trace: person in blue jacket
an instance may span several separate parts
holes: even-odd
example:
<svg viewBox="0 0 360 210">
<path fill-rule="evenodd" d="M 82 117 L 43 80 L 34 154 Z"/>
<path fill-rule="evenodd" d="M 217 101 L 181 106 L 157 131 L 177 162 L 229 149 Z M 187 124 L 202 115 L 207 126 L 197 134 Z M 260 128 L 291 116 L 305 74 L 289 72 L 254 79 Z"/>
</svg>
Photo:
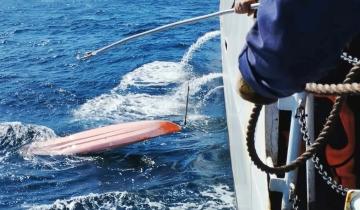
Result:
<svg viewBox="0 0 360 210">
<path fill-rule="evenodd" d="M 306 83 L 319 81 L 334 69 L 340 57 L 342 50 L 351 39 L 360 33 L 360 0 L 349 0 L 345 1 L 333 0 L 262 0 L 258 9 L 255 23 L 249 32 L 246 39 L 246 45 L 239 57 L 239 67 L 242 77 L 240 84 L 240 94 L 245 100 L 260 104 L 268 104 L 274 102 L 279 98 L 288 96 L 304 89 Z M 235 5 L 235 12 L 253 14 L 249 4 L 256 2 L 253 0 L 242 0 Z"/>
<path fill-rule="evenodd" d="M 239 69 L 242 75 L 239 92 L 244 99 L 257 104 L 267 104 L 275 102 L 278 98 L 285 97 L 297 92 L 303 91 L 306 83 L 311 82 L 337 83 L 342 81 L 352 65 L 339 59 L 343 50 L 355 57 L 360 57 L 360 0 L 268 0 L 261 0 L 256 16 L 256 21 L 246 37 L 246 45 L 239 57 Z M 360 132 L 360 96 L 348 96 L 346 101 L 340 111 L 342 116 L 335 121 L 332 133 L 327 139 L 327 145 L 323 148 L 324 153 L 318 153 L 328 165 L 331 174 L 337 182 L 350 188 L 359 187 L 360 167 L 359 152 Z M 316 187 L 318 191 L 316 193 L 317 201 L 323 209 L 343 209 L 344 198 L 338 196 L 325 184 L 319 182 Z M 315 97 L 314 126 L 318 133 L 333 105 L 333 101 L 327 97 Z M 255 0 L 240 0 L 235 6 L 235 12 L 250 15 L 255 12 L 249 7 Z M 352 145 L 348 142 L 358 142 Z M 324 151 L 333 151 L 328 153 Z"/>
</svg>

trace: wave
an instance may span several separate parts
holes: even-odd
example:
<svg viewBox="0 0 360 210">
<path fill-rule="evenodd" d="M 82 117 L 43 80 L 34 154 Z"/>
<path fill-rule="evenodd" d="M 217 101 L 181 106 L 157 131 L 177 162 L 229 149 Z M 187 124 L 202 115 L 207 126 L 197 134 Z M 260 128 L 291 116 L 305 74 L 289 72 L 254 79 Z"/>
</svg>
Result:
<svg viewBox="0 0 360 210">
<path fill-rule="evenodd" d="M 41 141 L 50 138 L 55 138 L 56 136 L 53 130 L 44 126 L 29 124 L 24 124 L 20 122 L 9 122 L 5 123 L 0 123 L 0 154 L 6 154 L 17 150 L 24 145 L 34 141 Z"/>
<path fill-rule="evenodd" d="M 118 86 L 111 90 L 110 93 L 106 93 L 89 100 L 78 108 L 72 112 L 75 120 L 96 120 L 125 121 L 160 118 L 183 115 L 185 107 L 187 90 L 187 85 L 190 84 L 190 97 L 197 97 L 202 94 L 203 90 L 207 91 L 204 85 L 223 76 L 219 73 L 212 73 L 198 77 L 192 74 L 189 62 L 196 51 L 208 41 L 218 36 L 220 34 L 219 30 L 207 33 L 198 39 L 186 52 L 180 62 L 156 61 L 145 64 L 129 73 L 124 75 Z M 193 107 L 196 115 L 197 105 Z"/>
<path fill-rule="evenodd" d="M 214 186 L 210 186 L 201 191 L 180 189 L 173 189 L 166 192 L 138 192 L 136 193 L 124 191 L 111 192 L 99 194 L 91 193 L 89 195 L 73 197 L 69 199 L 60 199 L 49 205 L 22 206 L 34 210 L 59 209 L 67 209 L 71 210 L 78 209 L 120 209 L 118 208 L 127 209 L 169 209 L 173 210 L 192 209 L 234 209 L 234 192 L 226 185 L 216 185 Z M 192 194 L 192 197 L 187 197 L 186 194 Z M 180 199 L 180 201 L 174 202 L 172 201 Z"/>
<path fill-rule="evenodd" d="M 114 90 L 125 90 L 131 86 L 142 87 L 153 86 L 157 87 L 162 86 L 166 86 L 173 83 L 177 83 L 186 79 L 189 75 L 183 70 L 182 66 L 178 63 L 172 62 L 158 61 L 154 61 L 154 62 L 146 64 L 125 75 L 122 80 L 119 86 Z"/>
<path fill-rule="evenodd" d="M 52 129 L 44 126 L 31 124 L 24 124 L 20 122 L 6 122 L 4 123 L 0 123 L 0 162 L 1 164 L 0 169 L 4 167 L 22 167 L 23 161 L 27 161 L 26 168 L 32 170 L 30 169 L 38 168 L 49 169 L 57 171 L 62 170 L 67 170 L 89 162 L 93 161 L 98 157 L 81 157 L 77 156 L 57 157 L 45 157 L 29 155 L 26 149 L 26 145 L 33 142 L 42 141 L 58 137 Z M 13 174 L 13 178 L 18 176 Z M 2 177 L 2 173 L 0 177 Z"/>
<path fill-rule="evenodd" d="M 88 101 L 79 108 L 73 112 L 74 115 L 77 120 L 104 120 L 125 121 L 133 119 L 148 119 L 165 117 L 183 115 L 185 108 L 185 102 L 187 91 L 187 82 L 185 82 L 174 90 L 175 92 L 159 95 L 132 93 L 123 94 L 116 91 L 112 91 L 108 94 L 104 94 Z M 201 77 L 189 80 L 190 90 L 189 96 L 191 98 L 197 95 L 201 89 L 202 86 L 222 76 L 220 73 L 213 73 Z M 199 108 L 195 106 L 194 108 Z"/>
</svg>

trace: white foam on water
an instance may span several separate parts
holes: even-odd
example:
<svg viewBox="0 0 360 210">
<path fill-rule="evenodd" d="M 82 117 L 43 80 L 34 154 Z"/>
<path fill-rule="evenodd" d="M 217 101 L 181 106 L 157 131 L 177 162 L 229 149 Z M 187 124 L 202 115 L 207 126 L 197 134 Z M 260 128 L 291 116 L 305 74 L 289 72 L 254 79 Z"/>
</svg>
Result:
<svg viewBox="0 0 360 210">
<path fill-rule="evenodd" d="M 235 199 L 234 192 L 230 191 L 229 186 L 223 185 L 218 185 L 214 186 L 210 186 L 207 190 L 201 192 L 193 197 L 192 197 L 191 201 L 187 202 L 167 203 L 172 199 L 166 196 L 176 196 L 176 193 L 170 192 L 162 194 L 157 198 L 151 198 L 143 197 L 134 193 L 130 193 L 125 191 L 121 192 L 120 191 L 104 193 L 100 194 L 92 193 L 88 195 L 72 197 L 68 199 L 57 199 L 53 204 L 35 205 L 23 204 L 22 208 L 27 208 L 33 210 L 60 209 L 67 209 L 72 210 L 80 208 L 85 209 L 101 209 L 99 210 L 108 209 L 120 209 L 118 208 L 129 209 L 145 208 L 150 209 L 167 209 L 176 210 L 199 209 L 235 209 Z M 184 189 L 180 189 L 181 193 L 187 194 L 188 192 Z"/>
<path fill-rule="evenodd" d="M 175 203 L 168 208 L 171 210 L 177 210 L 198 209 L 198 210 L 205 209 L 209 210 L 228 209 L 235 209 L 235 193 L 231 191 L 230 190 L 229 186 L 223 185 L 219 185 L 215 186 L 211 186 L 208 190 L 200 192 L 200 194 L 202 198 L 200 202 Z"/>
<path fill-rule="evenodd" d="M 90 195 L 71 197 L 73 198 L 61 200 L 61 199 L 56 200 L 53 204 L 47 205 L 39 205 L 31 206 L 27 204 L 24 204 L 23 207 L 32 210 L 60 209 L 65 209 L 72 210 L 79 209 L 76 207 L 81 205 L 82 209 L 88 209 L 111 210 L 115 210 L 119 208 L 129 209 L 133 209 L 134 207 L 133 205 L 129 205 L 126 197 L 129 193 L 125 191 L 123 192 L 112 192 L 100 194 L 92 193 L 88 194 Z M 153 202 L 146 198 L 143 203 L 149 205 L 150 209 L 158 208 L 156 209 L 164 208 L 162 204 L 158 202 Z M 137 202 L 135 200 L 131 202 Z"/>
<path fill-rule="evenodd" d="M 0 163 L 2 163 L 6 161 L 10 156 L 11 153 L 7 152 L 9 153 L 5 153 L 5 155 L 1 156 L 0 159 Z"/>
<path fill-rule="evenodd" d="M 149 119 L 161 117 L 174 116 L 183 115 L 185 109 L 186 103 L 185 104 L 188 82 L 184 82 L 176 88 L 174 92 L 160 95 L 140 94 L 127 93 L 125 94 L 115 91 L 111 91 L 111 93 L 101 95 L 93 99 L 89 100 L 79 108 L 73 112 L 75 119 L 80 120 L 103 120 L 126 121 L 134 119 L 140 120 L 141 119 Z M 195 96 L 201 89 L 206 84 L 216 79 L 221 78 L 222 74 L 218 73 L 211 73 L 201 77 L 192 79 L 189 81 L 190 87 L 190 97 Z"/>
<path fill-rule="evenodd" d="M 200 193 L 203 196 L 210 198 L 209 201 L 209 202 L 217 200 L 220 200 L 221 202 L 221 208 L 216 202 L 213 206 L 210 202 L 207 209 L 215 209 L 230 208 L 234 208 L 235 202 L 235 194 L 232 190 L 231 192 L 229 186 L 225 185 L 222 184 L 222 185 L 213 186 L 212 189 L 210 189 Z"/>
<path fill-rule="evenodd" d="M 164 116 L 168 115 L 175 114 L 178 107 L 176 103 L 173 99 L 165 100 L 165 96 L 160 96 L 144 94 L 132 94 L 122 95 L 115 93 L 109 94 L 104 94 L 88 101 L 84 104 L 78 109 L 73 112 L 75 119 L 80 120 L 104 120 L 125 121 L 133 119 L 147 119 L 151 118 L 155 116 Z"/>
<path fill-rule="evenodd" d="M 81 166 L 90 162 L 92 162 L 96 161 L 99 157 L 95 157 L 91 156 L 88 157 L 84 156 L 69 156 L 58 158 L 60 157 L 52 156 L 46 156 L 46 158 L 40 157 L 42 156 L 28 155 L 22 152 L 22 155 L 26 161 L 30 164 L 35 168 L 43 168 L 49 170 L 49 169 L 55 171 L 64 171 L 76 168 L 76 167 Z"/>
<path fill-rule="evenodd" d="M 190 90 L 189 94 L 191 95 L 189 96 L 195 95 L 200 91 L 202 90 L 203 86 L 216 79 L 218 79 L 222 77 L 222 74 L 220 73 L 209 73 L 211 74 L 204 75 L 200 77 L 191 79 L 187 82 L 182 83 L 182 85 L 178 88 L 177 88 L 175 93 L 174 94 L 175 97 L 179 98 L 183 98 L 186 96 L 187 92 L 187 86 L 189 85 Z"/>
<path fill-rule="evenodd" d="M 118 87 L 119 89 L 124 90 L 130 86 L 142 87 L 151 86 L 164 86 L 182 81 L 187 78 L 188 74 L 183 70 L 182 66 L 178 63 L 172 62 L 158 61 L 154 61 L 154 62 L 146 64 L 125 75 L 122 79 L 120 84 Z"/>
<path fill-rule="evenodd" d="M 207 83 L 223 76 L 219 73 L 211 73 L 197 78 L 193 76 L 191 72 L 185 67 L 191 59 L 194 52 L 211 39 L 219 35 L 220 31 L 216 31 L 207 33 L 195 42 L 184 55 L 180 62 L 155 61 L 144 65 L 123 76 L 120 84 L 109 92 L 101 95 L 89 100 L 78 108 L 72 112 L 75 120 L 103 120 L 124 121 L 151 119 L 163 117 L 183 115 L 185 107 L 185 103 L 187 91 L 187 84 L 190 83 L 190 97 L 196 95 L 201 89 Z M 133 92 L 132 87 L 138 88 L 144 90 L 152 88 L 162 88 L 162 93 L 153 94 Z"/>
<path fill-rule="evenodd" d="M 56 135 L 53 130 L 47 127 L 38 125 L 28 124 L 24 124 L 20 122 L 3 122 L 5 123 L 0 123 L 0 138 L 3 140 L 7 140 L 9 145 L 12 146 L 18 145 L 20 143 L 28 143 L 26 142 L 19 142 L 20 140 L 25 141 L 30 138 L 28 133 L 32 132 L 32 134 L 31 138 L 33 139 L 40 140 L 44 140 L 48 138 L 55 137 L 56 137 Z"/>
<path fill-rule="evenodd" d="M 47 127 L 39 125 L 29 124 L 24 124 L 20 122 L 7 122 L 3 123 L 0 123 L 0 163 L 0 167 L 9 167 L 10 165 L 14 165 L 21 166 L 22 162 L 19 162 L 16 158 L 19 154 L 27 162 L 27 166 L 37 168 L 42 168 L 51 169 L 57 171 L 61 170 L 65 170 L 76 167 L 80 165 L 84 164 L 84 162 L 92 161 L 96 158 L 92 157 L 81 157 L 71 156 L 58 159 L 57 157 L 52 158 L 52 157 L 43 158 L 39 156 L 35 156 L 27 152 L 26 146 L 31 143 L 41 141 L 57 138 L 57 136 L 53 130 Z M 17 179 L 21 178 L 21 175 L 14 174 L 14 178 Z M 0 176 L 6 176 L 6 174 L 0 174 Z M 13 161 L 12 158 L 14 158 L 18 161 Z"/>
<path fill-rule="evenodd" d="M 13 155 L 20 151 L 19 149 L 23 146 L 31 142 L 36 141 L 42 141 L 51 138 L 57 137 L 53 130 L 44 126 L 29 124 L 24 124 L 20 122 L 5 122 L 0 124 L 0 153 L 1 155 L 0 162 L 3 162 L 9 159 Z"/>
</svg>

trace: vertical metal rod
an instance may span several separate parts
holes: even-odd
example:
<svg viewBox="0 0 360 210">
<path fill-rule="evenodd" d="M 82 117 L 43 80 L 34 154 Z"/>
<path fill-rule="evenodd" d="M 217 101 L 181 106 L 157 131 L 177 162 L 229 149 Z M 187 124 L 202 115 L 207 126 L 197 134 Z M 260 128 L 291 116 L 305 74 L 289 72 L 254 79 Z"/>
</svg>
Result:
<svg viewBox="0 0 360 210">
<path fill-rule="evenodd" d="M 188 81 L 187 90 L 186 104 L 185 111 L 184 122 L 184 126 L 186 126 L 187 122 L 188 109 L 189 99 L 190 86 Z"/>
<path fill-rule="evenodd" d="M 287 159 L 286 163 L 289 163 L 294 160 L 299 156 L 300 149 L 302 141 L 301 139 L 300 126 L 296 117 L 295 118 L 296 113 L 296 109 L 295 108 L 292 112 L 292 117 L 291 121 L 289 139 L 288 146 Z M 294 184 L 296 186 L 298 171 L 298 169 L 292 171 L 285 174 L 285 181 L 287 186 L 290 186 L 290 184 Z M 292 203 L 289 202 L 289 196 L 288 192 L 284 192 L 282 202 L 282 209 L 284 210 L 288 210 L 292 208 Z"/>
<path fill-rule="evenodd" d="M 302 143 L 302 136 L 300 130 L 300 125 L 297 118 L 297 110 L 299 105 L 306 103 L 306 97 L 304 93 L 299 93 L 290 97 L 280 100 L 279 101 L 279 109 L 284 110 L 291 110 L 292 114 L 291 118 L 289 138 L 288 144 L 286 164 L 291 162 L 296 159 L 299 155 Z M 284 183 L 285 181 L 285 189 L 282 190 L 283 193 L 281 209 L 284 210 L 288 210 L 292 209 L 292 204 L 289 199 L 289 195 L 290 185 L 292 184 L 296 186 L 297 181 L 298 169 L 285 173 Z"/>
<path fill-rule="evenodd" d="M 315 178 L 315 169 L 314 164 L 310 158 L 306 163 L 306 168 L 307 188 L 307 210 L 315 210 L 315 204 L 316 196 L 315 189 L 316 191 Z M 314 137 L 314 97 L 311 93 L 307 97 L 306 108 L 305 106 L 305 111 L 308 116 L 306 120 L 307 125 L 308 129 L 308 133 L 311 140 L 311 143 L 313 143 Z"/>
</svg>

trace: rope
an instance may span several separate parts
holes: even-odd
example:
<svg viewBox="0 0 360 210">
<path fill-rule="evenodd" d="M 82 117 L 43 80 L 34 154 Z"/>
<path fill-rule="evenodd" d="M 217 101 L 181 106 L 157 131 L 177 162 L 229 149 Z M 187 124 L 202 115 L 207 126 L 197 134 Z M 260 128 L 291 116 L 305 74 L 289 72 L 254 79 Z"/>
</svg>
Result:
<svg viewBox="0 0 360 210">
<path fill-rule="evenodd" d="M 360 83 L 339 84 L 327 84 L 307 83 L 305 89 L 306 91 L 314 94 L 323 95 L 342 95 L 355 94 L 359 94 L 360 92 Z M 360 59 L 357 58 L 350 55 L 346 52 L 343 52 L 341 56 L 340 56 L 342 60 L 354 66 L 359 65 L 360 65 Z"/>
<path fill-rule="evenodd" d="M 276 174 L 282 174 L 294 170 L 299 167 L 303 164 L 317 152 L 326 142 L 331 130 L 334 126 L 334 122 L 338 119 L 341 106 L 346 96 L 341 94 L 341 96 L 337 96 L 335 102 L 326 122 L 319 135 L 312 145 L 301 155 L 289 164 L 280 166 L 272 167 L 268 166 L 261 160 L 257 154 L 255 146 L 255 140 L 254 140 L 256 125 L 263 105 L 256 104 L 252 111 L 248 125 L 246 135 L 246 143 L 248 148 L 248 152 L 251 159 L 258 168 L 263 171 L 267 173 Z M 360 69 L 360 65 L 355 65 L 347 75 L 343 83 L 345 84 L 349 83 L 353 80 L 356 75 L 355 72 Z"/>
<path fill-rule="evenodd" d="M 306 86 L 305 90 L 308 92 L 315 94 L 328 95 L 337 95 L 360 94 L 360 83 L 339 84 L 325 84 L 308 83 Z"/>
</svg>

